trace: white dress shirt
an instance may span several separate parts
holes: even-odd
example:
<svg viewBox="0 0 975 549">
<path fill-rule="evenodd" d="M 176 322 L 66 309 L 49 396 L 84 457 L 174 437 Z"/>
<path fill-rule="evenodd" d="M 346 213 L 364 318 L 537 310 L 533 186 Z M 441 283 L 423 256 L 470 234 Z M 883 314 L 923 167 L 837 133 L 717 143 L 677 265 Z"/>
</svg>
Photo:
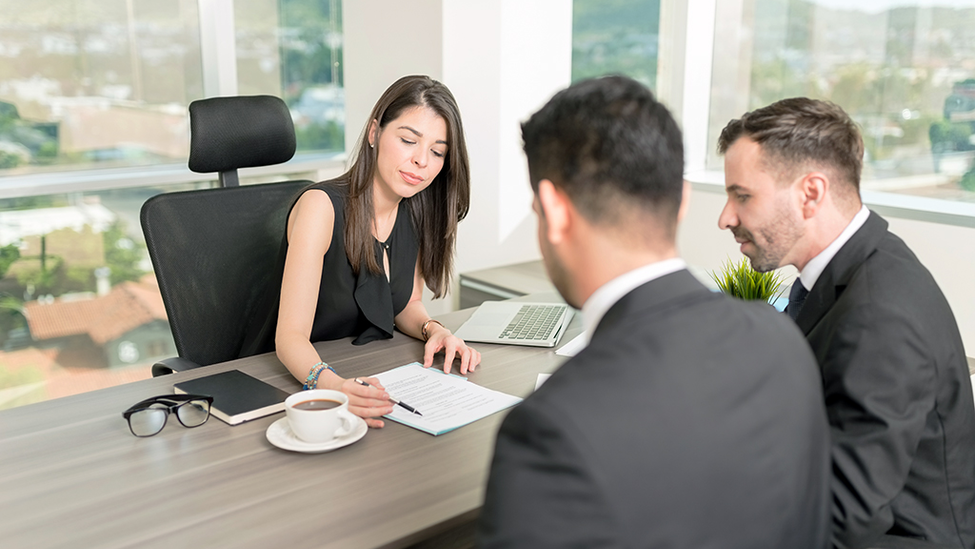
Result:
<svg viewBox="0 0 975 549">
<path fill-rule="evenodd" d="M 821 252 L 807 263 L 800 273 L 799 279 L 804 289 L 811 290 L 828 264 L 836 254 L 864 224 L 869 216 L 869 210 L 864 204 L 840 235 Z"/>
<path fill-rule="evenodd" d="M 672 258 L 640 267 L 617 277 L 604 284 L 589 297 L 582 307 L 582 323 L 585 345 L 589 344 L 593 332 L 607 311 L 622 297 L 636 288 L 650 281 L 666 275 L 687 268 L 684 260 L 680 258 Z"/>
</svg>

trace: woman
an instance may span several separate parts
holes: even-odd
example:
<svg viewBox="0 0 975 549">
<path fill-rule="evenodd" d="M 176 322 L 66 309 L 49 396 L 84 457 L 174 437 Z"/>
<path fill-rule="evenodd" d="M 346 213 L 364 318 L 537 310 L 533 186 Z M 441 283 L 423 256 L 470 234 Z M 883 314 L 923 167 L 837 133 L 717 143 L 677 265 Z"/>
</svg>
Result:
<svg viewBox="0 0 975 549">
<path fill-rule="evenodd" d="M 449 372 L 455 356 L 459 357 L 461 374 L 476 369 L 481 355 L 428 315 L 420 298 L 425 283 L 437 298 L 447 293 L 459 220 L 465 218 L 469 203 L 469 167 L 459 108 L 446 86 L 425 76 L 405 76 L 390 86 L 375 105 L 348 172 L 334 180 L 316 184 L 302 191 L 288 217 L 285 256 L 274 345 L 279 359 L 304 386 L 341 390 L 350 396 L 350 411 L 364 418 L 370 427 L 383 427 L 378 417 L 393 411 L 386 392 L 377 379 L 368 377 L 369 387 L 341 377 L 319 357 L 311 342 L 356 336 L 355 345 L 392 336 L 393 327 L 425 342 L 424 367 L 432 366 L 434 353 L 445 351 L 444 371 Z"/>
</svg>

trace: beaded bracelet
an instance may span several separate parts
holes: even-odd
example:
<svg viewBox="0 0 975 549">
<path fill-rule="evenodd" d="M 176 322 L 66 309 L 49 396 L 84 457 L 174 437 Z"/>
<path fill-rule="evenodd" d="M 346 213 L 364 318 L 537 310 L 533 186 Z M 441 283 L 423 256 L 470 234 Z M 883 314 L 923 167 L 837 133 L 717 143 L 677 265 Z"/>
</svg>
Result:
<svg viewBox="0 0 975 549">
<path fill-rule="evenodd" d="M 327 369 L 337 374 L 334 369 L 324 362 L 319 362 L 313 366 L 309 373 L 303 386 L 303 390 L 308 390 L 317 388 L 317 384 L 320 374 L 326 369 Z"/>
</svg>

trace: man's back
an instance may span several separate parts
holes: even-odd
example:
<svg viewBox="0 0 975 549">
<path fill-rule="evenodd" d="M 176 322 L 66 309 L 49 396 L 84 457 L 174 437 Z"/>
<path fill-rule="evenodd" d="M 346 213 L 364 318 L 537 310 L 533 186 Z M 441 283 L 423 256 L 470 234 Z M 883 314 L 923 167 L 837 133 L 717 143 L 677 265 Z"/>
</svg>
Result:
<svg viewBox="0 0 975 549">
<path fill-rule="evenodd" d="M 923 539 L 950 546 L 970 548 L 975 546 L 975 409 L 964 350 L 951 310 L 933 278 L 901 240 L 887 231 L 886 221 L 873 214 L 829 263 L 807 299 L 797 319 L 823 370 L 825 400 L 834 444 L 834 543 L 840 547 L 864 547 L 883 534 Z"/>
<path fill-rule="evenodd" d="M 567 546 L 802 548 L 825 548 L 828 537 L 829 442 L 818 375 L 812 355 L 790 321 L 767 305 L 742 303 L 706 290 L 684 270 L 639 286 L 615 304 L 599 324 L 588 347 L 562 367 L 542 388 L 509 414 L 500 430 L 482 518 L 481 539 L 483 546 L 528 547 Z"/>
</svg>

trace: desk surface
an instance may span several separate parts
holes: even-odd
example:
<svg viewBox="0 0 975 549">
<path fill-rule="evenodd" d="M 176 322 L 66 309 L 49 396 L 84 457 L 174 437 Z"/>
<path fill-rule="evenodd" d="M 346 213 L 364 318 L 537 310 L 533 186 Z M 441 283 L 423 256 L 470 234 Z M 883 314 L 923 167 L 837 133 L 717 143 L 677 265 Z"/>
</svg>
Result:
<svg viewBox="0 0 975 549">
<path fill-rule="evenodd" d="M 237 367 L 291 393 L 301 389 L 273 354 L 254 357 L 0 412 L 0 539 L 6 547 L 88 547 L 177 546 L 189 543 L 205 547 L 402 547 L 475 517 L 482 503 L 494 439 L 504 411 L 437 438 L 391 421 L 351 446 L 324 454 L 291 453 L 272 446 L 265 438 L 265 429 L 284 414 L 277 414 L 232 427 L 212 418 L 202 427 L 186 430 L 172 417 L 161 434 L 143 439 L 132 437 L 120 412 L 145 397 L 172 392 L 172 383 Z M 537 373 L 554 371 L 563 360 L 550 349 L 480 344 L 483 365 L 469 377 L 474 383 L 524 397 L 533 389 Z M 393 339 L 353 347 L 348 339 L 316 344 L 322 356 L 344 376 L 368 375 L 422 359 L 422 343 L 397 332 Z M 438 317 L 455 330 L 471 312 L 462 311 Z M 578 314 L 562 341 L 563 345 L 580 331 Z"/>
</svg>

